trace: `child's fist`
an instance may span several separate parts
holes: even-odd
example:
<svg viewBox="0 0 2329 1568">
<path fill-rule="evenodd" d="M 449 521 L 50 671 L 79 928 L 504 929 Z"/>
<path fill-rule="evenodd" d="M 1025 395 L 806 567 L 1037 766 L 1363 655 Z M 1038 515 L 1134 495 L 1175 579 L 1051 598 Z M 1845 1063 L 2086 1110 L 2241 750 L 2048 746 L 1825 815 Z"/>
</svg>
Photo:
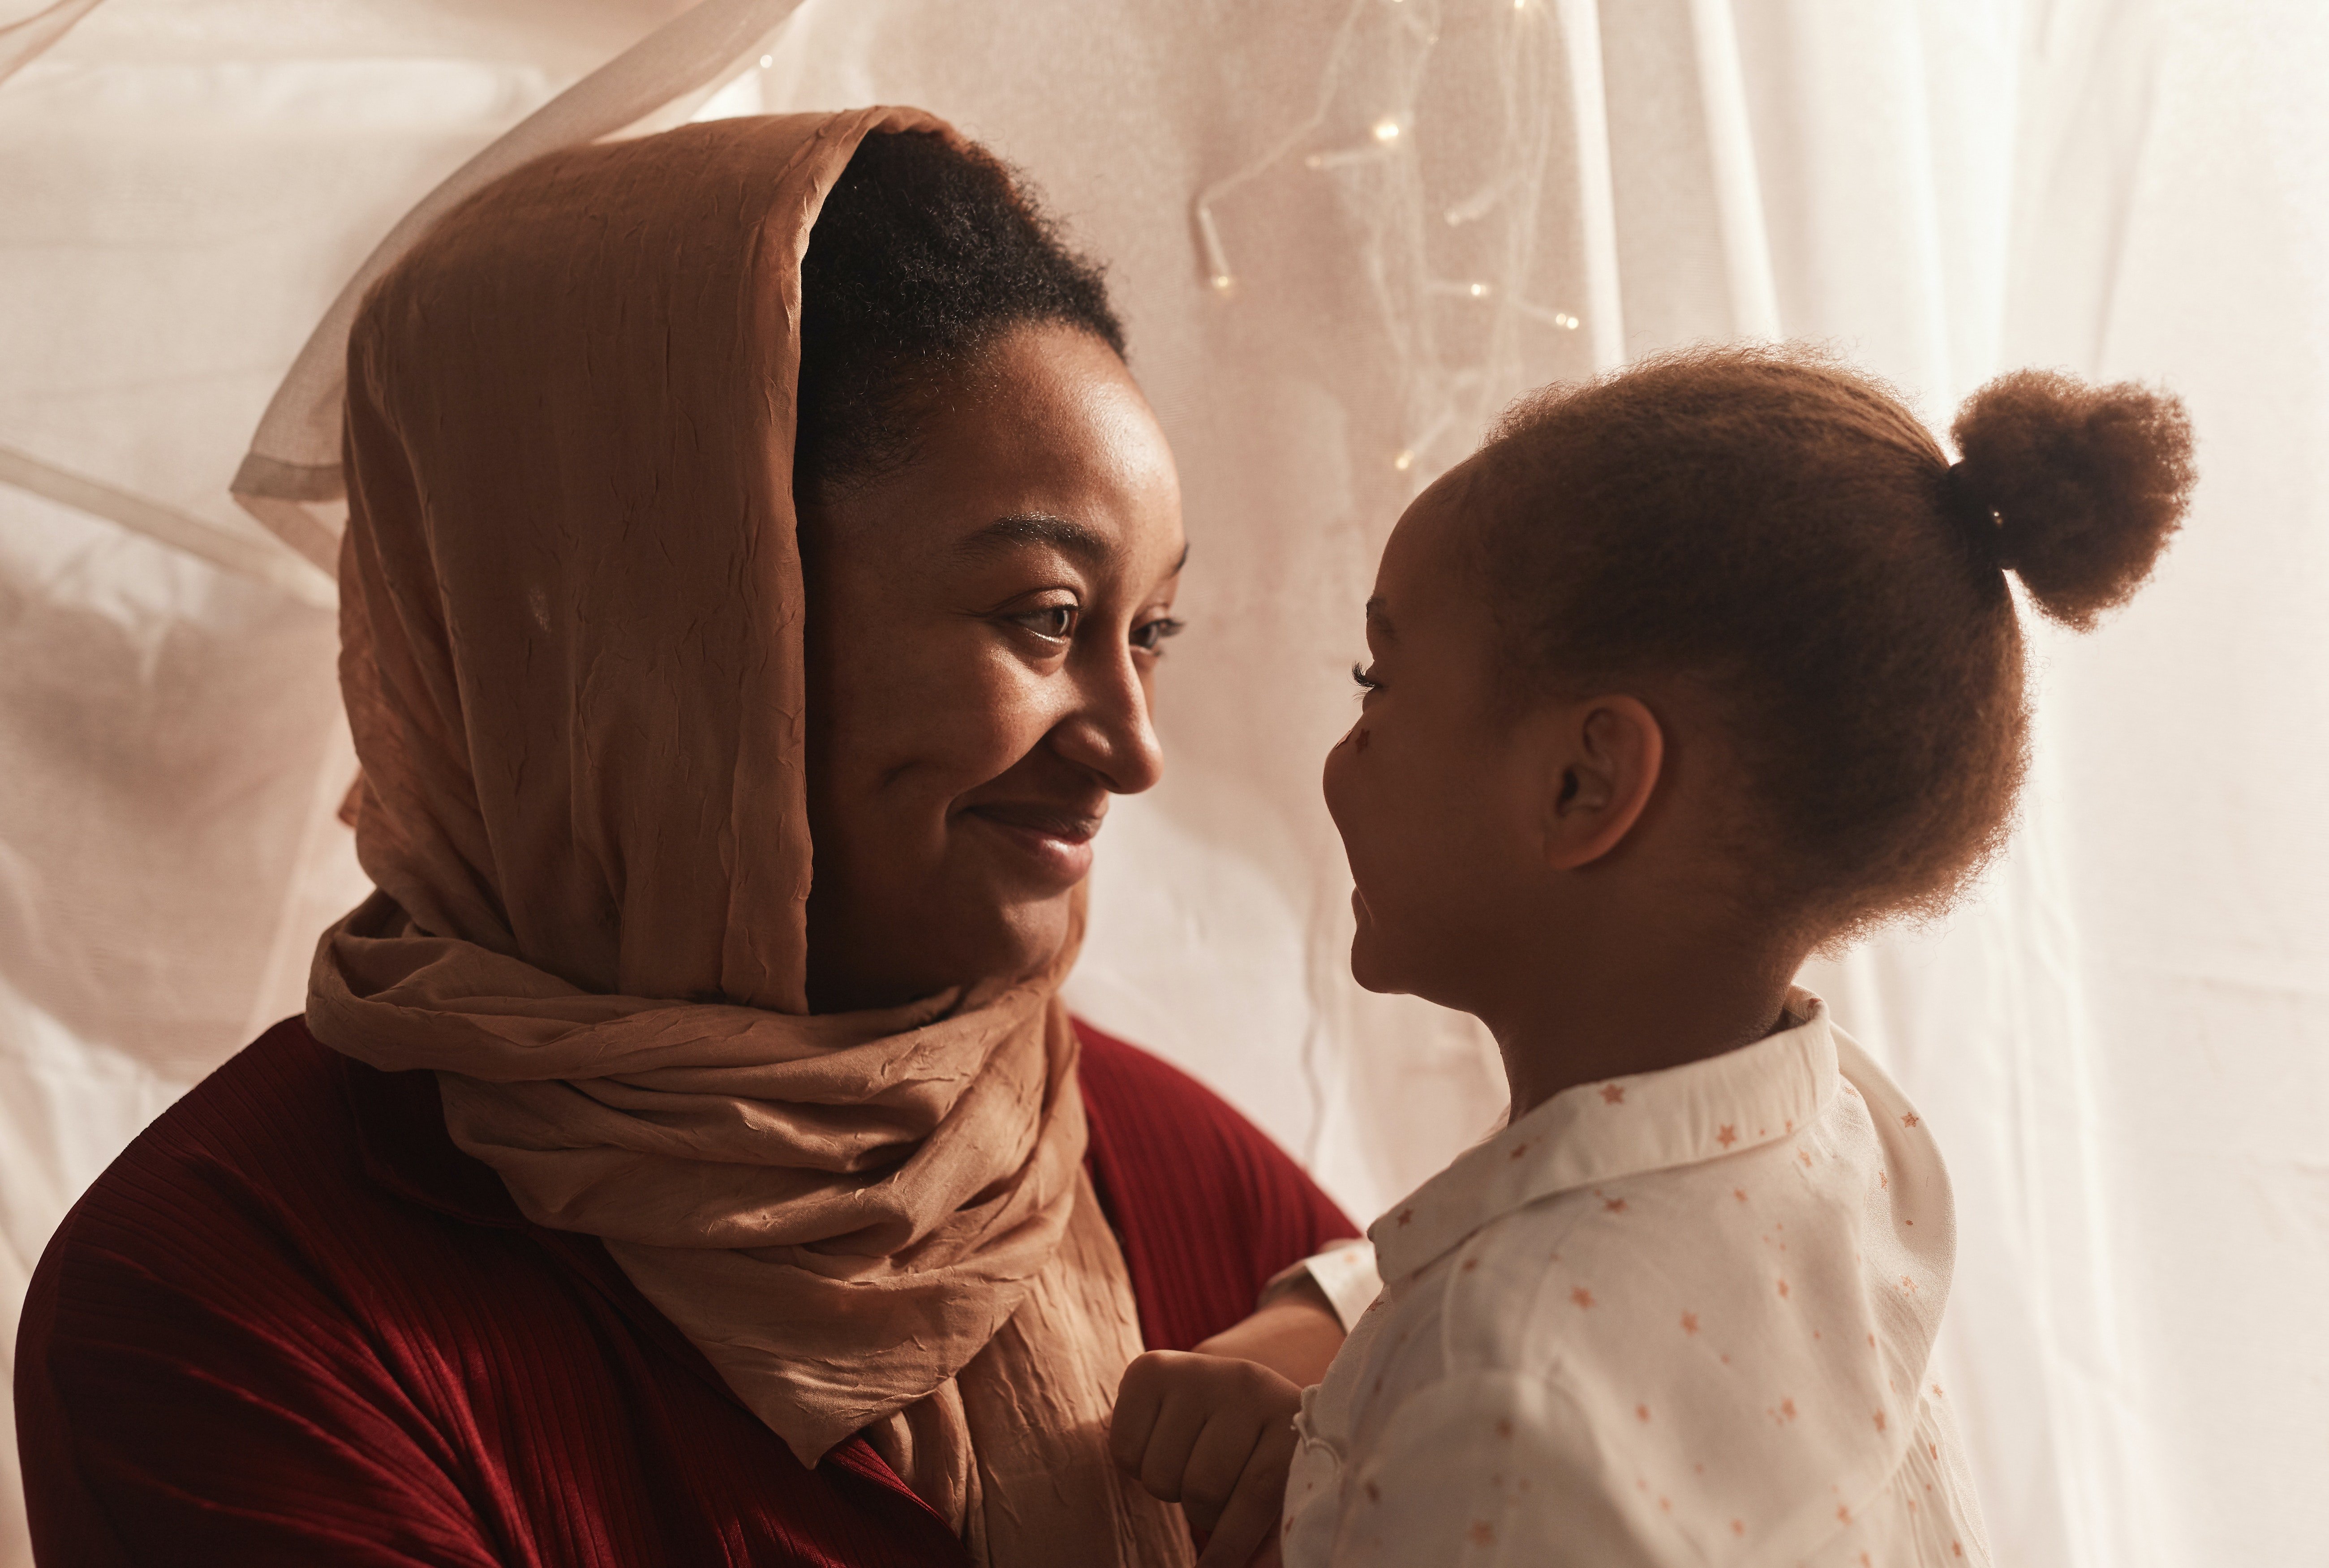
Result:
<svg viewBox="0 0 2329 1568">
<path fill-rule="evenodd" d="M 1129 1365 L 1120 1385 L 1109 1437 L 1116 1462 L 1159 1499 L 1180 1502 L 1193 1526 L 1212 1533 L 1197 1568 L 1245 1568 L 1268 1548 L 1272 1560 L 1295 1440 L 1294 1421 L 1302 1393 L 1292 1382 L 1256 1362 L 1200 1354 L 1164 1351 L 1143 1354 Z"/>
</svg>

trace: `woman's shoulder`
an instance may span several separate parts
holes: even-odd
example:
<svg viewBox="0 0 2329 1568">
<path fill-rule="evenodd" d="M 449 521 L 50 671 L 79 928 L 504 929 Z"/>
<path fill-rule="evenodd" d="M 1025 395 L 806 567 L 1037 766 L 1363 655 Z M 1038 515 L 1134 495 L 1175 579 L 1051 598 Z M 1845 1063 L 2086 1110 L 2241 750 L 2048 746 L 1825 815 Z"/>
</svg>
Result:
<svg viewBox="0 0 2329 1568">
<path fill-rule="evenodd" d="M 1122 1244 L 1149 1348 L 1185 1350 L 1251 1313 L 1262 1286 L 1278 1272 L 1333 1242 L 1360 1233 L 1294 1159 L 1220 1096 L 1177 1066 L 1079 1019 L 1083 1051 L 1079 1073 L 1091 1134 L 1087 1166 Z"/>
<path fill-rule="evenodd" d="M 432 1074 L 378 1074 L 321 1045 L 297 1017 L 278 1024 L 196 1085 L 135 1140 L 73 1207 L 44 1253 L 39 1275 L 60 1308 L 54 1331 L 68 1338 L 90 1324 L 147 1316 L 228 1314 L 258 1329 L 270 1312 L 303 1330 L 326 1321 L 359 1327 L 393 1310 L 400 1293 L 385 1288 L 407 1263 L 472 1272 L 490 1263 L 476 1228 L 514 1229 L 523 1222 L 490 1171 L 457 1154 L 445 1131 Z"/>
<path fill-rule="evenodd" d="M 311 1481 L 328 1463 L 315 1440 L 335 1416 L 391 1408 L 398 1395 L 376 1353 L 354 1260 L 380 1272 L 396 1249 L 379 1213 L 386 1200 L 365 1183 L 339 1062 L 293 1020 L 277 1026 L 198 1084 L 135 1141 L 79 1200 L 50 1243 L 31 1283 L 18 1334 L 15 1394 L 33 1535 L 67 1562 L 109 1560 L 92 1545 L 139 1522 L 121 1516 L 184 1495 L 238 1498 L 262 1513 L 278 1504 L 279 1475 L 240 1475 L 233 1468 L 265 1451 Z M 384 1451 L 391 1435 L 375 1420 L 362 1432 L 369 1451 Z M 140 1551 L 123 1545 L 121 1560 L 140 1560 Z"/>
<path fill-rule="evenodd" d="M 319 1046 L 296 1019 L 276 1026 L 197 1084 L 135 1140 L 76 1203 L 50 1241 L 35 1272 L 20 1332 L 19 1366 L 38 1366 L 69 1404 L 80 1385 L 110 1386 L 125 1344 L 183 1348 L 190 1366 L 213 1357 L 222 1366 L 284 1353 L 364 1360 L 371 1292 L 361 1282 L 405 1252 L 400 1206 L 369 1178 L 342 1058 Z"/>
<path fill-rule="evenodd" d="M 50 1244 L 49 1254 L 68 1267 L 132 1265 L 136 1273 L 156 1280 L 230 1258 L 241 1262 L 296 1220 L 301 1208 L 346 1207 L 335 1188 L 348 1183 L 352 1143 L 349 1113 L 334 1059 L 294 1018 L 276 1026 L 197 1084 L 135 1139 L 76 1203 Z"/>
<path fill-rule="evenodd" d="M 1358 1233 L 1288 1153 L 1220 1094 L 1166 1060 L 1080 1019 L 1074 1021 L 1083 1047 L 1079 1071 L 1094 1145 L 1117 1163 L 1164 1166 L 1199 1182 L 1231 1183 L 1257 1193 L 1283 1191 L 1332 1218 L 1329 1238 Z"/>
<path fill-rule="evenodd" d="M 1151 1052 L 1105 1031 L 1079 1017 L 1072 1020 L 1081 1047 L 1079 1068 L 1087 1103 L 1107 1115 L 1134 1110 L 1146 1103 L 1174 1116 L 1194 1116 L 1209 1131 L 1240 1140 L 1267 1138 L 1221 1096 L 1188 1073 Z"/>
</svg>

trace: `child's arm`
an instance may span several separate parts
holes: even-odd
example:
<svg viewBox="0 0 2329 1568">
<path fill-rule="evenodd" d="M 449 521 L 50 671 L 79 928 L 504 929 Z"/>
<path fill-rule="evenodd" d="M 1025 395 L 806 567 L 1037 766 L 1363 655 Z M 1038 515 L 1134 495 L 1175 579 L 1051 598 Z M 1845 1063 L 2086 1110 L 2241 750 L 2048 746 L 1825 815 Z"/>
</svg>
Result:
<svg viewBox="0 0 2329 1568">
<path fill-rule="evenodd" d="M 1302 1277 L 1289 1282 L 1244 1320 L 1193 1347 L 1198 1354 L 1256 1362 L 1302 1387 L 1320 1383 L 1345 1337 L 1344 1321 L 1315 1279 Z"/>
<path fill-rule="evenodd" d="M 1287 1478 L 1295 1445 L 1294 1420 L 1302 1394 L 1296 1384 L 1254 1361 L 1202 1354 L 1161 1351 L 1146 1354 L 1130 1363 L 1120 1387 L 1109 1437 L 1116 1462 L 1159 1499 L 1181 1502 L 1193 1527 L 1212 1532 L 1197 1568 L 1247 1568 L 1250 1563 L 1274 1561 Z"/>
</svg>

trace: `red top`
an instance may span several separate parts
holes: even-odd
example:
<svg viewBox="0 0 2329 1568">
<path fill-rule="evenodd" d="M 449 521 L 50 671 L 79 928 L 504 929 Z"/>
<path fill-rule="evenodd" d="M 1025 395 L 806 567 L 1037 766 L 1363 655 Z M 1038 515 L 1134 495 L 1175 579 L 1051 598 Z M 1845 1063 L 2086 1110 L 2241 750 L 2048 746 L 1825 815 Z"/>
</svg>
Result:
<svg viewBox="0 0 2329 1568">
<path fill-rule="evenodd" d="M 693 1346 L 642 1298 L 593 1238 L 531 1225 L 488 1169 L 461 1153 L 446 1134 L 431 1074 L 381 1075 L 317 1045 L 297 1019 L 278 1025 L 199 1085 L 137 1141 L 75 1207 L 42 1258 L 20 1329 L 14 1398 L 32 1532 L 41 1564 L 650 1565 L 812 1565 L 822 1568 L 968 1563 L 954 1534 L 854 1437 L 811 1470 L 734 1397 Z M 1147 1345 L 1183 1349 L 1248 1315 L 1268 1275 L 1355 1228 L 1288 1158 L 1218 1097 L 1155 1057 L 1080 1024 L 1091 1175 L 1125 1253 Z"/>
</svg>

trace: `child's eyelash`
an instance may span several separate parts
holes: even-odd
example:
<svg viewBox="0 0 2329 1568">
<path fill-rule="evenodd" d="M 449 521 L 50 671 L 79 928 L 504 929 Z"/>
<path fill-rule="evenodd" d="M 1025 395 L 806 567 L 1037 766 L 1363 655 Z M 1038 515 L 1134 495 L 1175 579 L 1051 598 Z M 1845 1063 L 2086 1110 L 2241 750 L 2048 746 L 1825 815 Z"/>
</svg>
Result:
<svg viewBox="0 0 2329 1568">
<path fill-rule="evenodd" d="M 1358 662 L 1354 662 L 1351 670 L 1352 680 L 1363 690 L 1375 690 L 1381 688 L 1381 682 L 1371 677 Z"/>
</svg>

